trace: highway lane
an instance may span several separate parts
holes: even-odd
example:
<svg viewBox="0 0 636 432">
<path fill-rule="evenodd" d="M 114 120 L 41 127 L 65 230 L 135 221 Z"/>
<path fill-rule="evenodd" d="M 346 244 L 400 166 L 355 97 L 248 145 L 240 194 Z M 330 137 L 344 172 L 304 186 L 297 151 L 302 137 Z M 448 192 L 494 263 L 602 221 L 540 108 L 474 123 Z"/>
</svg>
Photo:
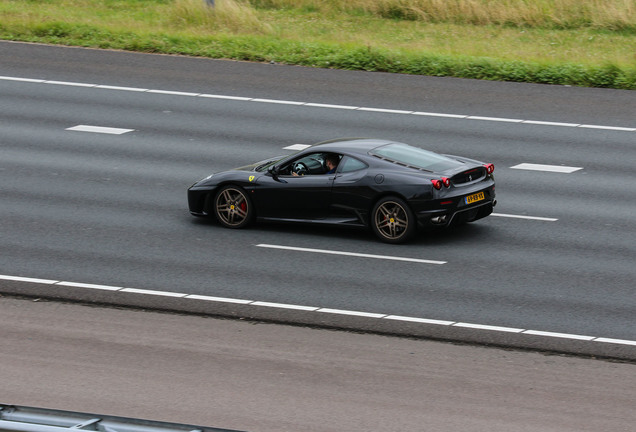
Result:
<svg viewBox="0 0 636 432">
<path fill-rule="evenodd" d="M 121 309 L 108 309 L 53 302 L 22 300 L 1 297 L 0 302 L 0 364 L 3 403 L 25 405 L 228 428 L 253 432 L 282 431 L 326 432 L 383 430 L 398 431 L 442 430 L 447 431 L 559 431 L 632 431 L 636 416 L 633 405 L 636 394 L 635 365 L 562 356 L 475 347 L 427 341 L 246 322 Z"/>
<path fill-rule="evenodd" d="M 103 50 L 92 50 L 7 42 L 0 42 L 0 55 L 3 75 L 82 82 L 89 76 L 91 82 L 137 87 L 149 87 L 151 82 L 154 88 L 191 92 L 221 94 L 248 97 L 314 101 L 319 103 L 364 106 L 379 106 L 394 109 L 416 108 L 422 111 L 518 118 L 526 117 L 537 120 L 594 124 L 598 122 L 615 126 L 634 127 L 635 100 L 632 92 L 612 90 L 496 82 L 305 68 L 276 65 L 159 55 L 152 55 Z"/>
<path fill-rule="evenodd" d="M 17 81 L 0 80 L 2 98 L 0 164 L 3 185 L 1 274 L 246 299 L 622 339 L 635 340 L 633 201 L 636 196 L 633 166 L 635 133 L 626 131 L 354 110 L 166 94 Z M 377 242 L 365 232 L 274 226 L 261 226 L 238 233 L 190 218 L 185 208 L 185 188 L 200 176 L 286 151 L 282 148 L 293 143 L 310 143 L 334 137 L 363 135 L 390 138 L 426 145 L 433 150 L 464 155 L 495 162 L 500 213 L 555 218 L 553 222 L 494 217 L 454 231 L 428 235 L 397 249 Z M 10 44 L 0 44 L 1 49 L 12 53 L 0 69 L 0 75 L 110 85 L 285 100 L 454 113 L 532 120 L 633 128 L 634 93 L 584 89 L 548 88 L 558 100 L 552 108 L 539 102 L 547 97 L 545 87 L 474 82 L 483 91 L 482 100 L 468 92 L 463 107 L 456 102 L 468 82 L 391 76 L 166 57 Z M 257 248 L 257 243 L 447 261 L 441 266 Z M 583 167 L 570 175 L 509 169 L 522 162 Z M 110 135 L 66 130 L 80 124 L 133 129 L 128 134 Z M 393 92 L 405 82 L 435 96 L 434 104 Z M 509 110 L 520 89 L 535 95 L 539 108 Z M 612 100 L 623 103 L 621 116 L 615 117 Z M 281 90 L 281 74 L 287 74 L 291 89 Z M 333 72 L 332 90 L 319 77 Z M 582 106 L 577 101 L 597 97 L 598 104 Z M 360 77 L 361 88 L 351 89 L 354 77 Z M 579 118 L 560 108 L 568 103 Z M 276 320 L 281 313 L 273 307 L 268 313 Z M 187 64 L 179 75 L 174 62 Z M 436 86 L 459 87 L 442 92 Z M 317 321 L 330 323 L 325 313 Z"/>
</svg>

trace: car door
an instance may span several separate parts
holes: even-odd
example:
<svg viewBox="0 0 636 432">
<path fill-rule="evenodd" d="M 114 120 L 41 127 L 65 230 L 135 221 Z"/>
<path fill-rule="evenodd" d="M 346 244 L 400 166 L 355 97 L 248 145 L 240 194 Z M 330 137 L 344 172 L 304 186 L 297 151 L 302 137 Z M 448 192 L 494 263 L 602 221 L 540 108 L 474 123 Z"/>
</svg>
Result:
<svg viewBox="0 0 636 432">
<path fill-rule="evenodd" d="M 252 197 L 256 201 L 258 210 L 258 217 L 265 218 L 307 220 L 313 220 L 324 219 L 327 215 L 329 207 L 331 191 L 335 174 L 307 174 L 300 176 L 296 176 L 286 173 L 277 175 L 270 173 L 259 178 Z"/>
<path fill-rule="evenodd" d="M 330 213 L 334 216 L 354 217 L 358 218 L 366 211 L 373 193 L 369 185 L 368 172 L 369 168 L 367 164 L 355 158 L 348 156 L 344 156 L 339 165 L 337 174 L 333 184 L 331 198 Z"/>
</svg>

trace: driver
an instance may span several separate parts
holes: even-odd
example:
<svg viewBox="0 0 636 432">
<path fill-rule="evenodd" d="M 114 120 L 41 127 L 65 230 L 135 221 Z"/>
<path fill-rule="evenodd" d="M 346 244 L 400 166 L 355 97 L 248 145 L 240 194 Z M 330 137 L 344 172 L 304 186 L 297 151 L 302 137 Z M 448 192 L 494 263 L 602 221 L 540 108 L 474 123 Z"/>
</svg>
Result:
<svg viewBox="0 0 636 432">
<path fill-rule="evenodd" d="M 327 171 L 323 174 L 334 174 L 336 171 L 340 159 L 338 155 L 333 153 L 330 153 L 326 155 L 325 160 L 325 164 L 327 168 Z M 292 176 L 302 176 L 300 175 L 294 171 L 292 171 Z"/>
<path fill-rule="evenodd" d="M 326 163 L 328 170 L 325 174 L 333 174 L 336 172 L 337 166 L 339 162 L 339 158 L 338 155 L 334 154 L 328 154 L 326 157 L 325 163 Z"/>
</svg>

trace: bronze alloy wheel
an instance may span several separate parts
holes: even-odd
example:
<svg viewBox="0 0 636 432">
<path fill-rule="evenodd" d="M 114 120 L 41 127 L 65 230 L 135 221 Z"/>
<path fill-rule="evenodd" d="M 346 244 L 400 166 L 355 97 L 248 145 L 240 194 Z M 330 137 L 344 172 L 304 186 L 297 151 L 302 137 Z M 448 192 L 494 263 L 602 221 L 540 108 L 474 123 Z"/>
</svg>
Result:
<svg viewBox="0 0 636 432">
<path fill-rule="evenodd" d="M 415 231 L 415 227 L 414 218 L 412 212 L 405 202 L 398 198 L 392 197 L 388 197 L 379 201 L 374 207 L 373 214 L 372 228 L 376 235 L 382 240 L 389 243 L 401 243 L 411 238 Z"/>
<path fill-rule="evenodd" d="M 217 193 L 214 203 L 214 212 L 219 222 L 223 225 L 230 228 L 241 228 L 247 225 L 250 221 L 252 213 L 252 208 L 251 203 L 244 190 L 239 187 L 231 186 L 226 186 Z"/>
</svg>

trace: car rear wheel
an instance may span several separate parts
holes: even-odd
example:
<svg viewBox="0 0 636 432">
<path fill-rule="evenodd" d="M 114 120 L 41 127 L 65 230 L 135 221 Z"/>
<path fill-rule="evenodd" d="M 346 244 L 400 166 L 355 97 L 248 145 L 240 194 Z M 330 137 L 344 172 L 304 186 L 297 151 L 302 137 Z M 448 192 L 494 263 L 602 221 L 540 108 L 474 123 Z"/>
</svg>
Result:
<svg viewBox="0 0 636 432">
<path fill-rule="evenodd" d="M 241 187 L 229 185 L 220 189 L 216 195 L 214 201 L 214 213 L 218 221 L 224 226 L 230 228 L 242 228 L 249 224 L 251 220 L 253 212 L 251 202 L 245 191 Z"/>
<path fill-rule="evenodd" d="M 373 210 L 372 215 L 371 226 L 373 231 L 380 240 L 389 243 L 402 243 L 412 238 L 416 230 L 415 218 L 411 210 L 404 201 L 396 197 L 386 197 L 377 202 Z"/>
</svg>

